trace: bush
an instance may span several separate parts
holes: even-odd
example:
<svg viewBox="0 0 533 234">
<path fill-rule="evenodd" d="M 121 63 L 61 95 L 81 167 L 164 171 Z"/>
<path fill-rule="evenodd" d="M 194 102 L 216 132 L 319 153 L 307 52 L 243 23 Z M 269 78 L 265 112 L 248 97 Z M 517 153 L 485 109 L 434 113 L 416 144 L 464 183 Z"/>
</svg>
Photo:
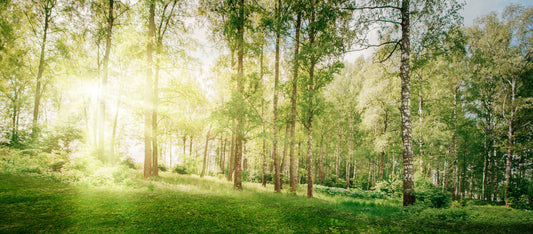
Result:
<svg viewBox="0 0 533 234">
<path fill-rule="evenodd" d="M 424 175 L 416 174 L 415 177 L 415 190 L 413 194 L 416 198 L 416 203 L 422 204 L 423 206 L 431 208 L 443 208 L 451 206 L 451 194 L 442 190 L 442 188 L 438 188 L 432 184 L 430 178 Z"/>
<path fill-rule="evenodd" d="M 387 195 L 387 196 L 394 197 L 398 198 L 402 196 L 403 192 L 403 184 L 402 180 L 398 177 L 394 177 L 387 180 L 379 182 L 374 186 L 374 189 L 383 193 Z"/>
<path fill-rule="evenodd" d="M 164 172 L 168 171 L 168 168 L 164 165 L 160 165 L 162 164 L 158 165 L 158 167 L 159 171 Z"/>
<path fill-rule="evenodd" d="M 133 169 L 137 169 L 134 161 L 131 157 L 128 156 L 124 158 L 120 163 L 120 165 L 122 165 L 128 168 Z"/>
<path fill-rule="evenodd" d="M 176 166 L 173 170 L 173 172 L 180 174 L 189 174 L 189 172 L 187 172 L 187 168 L 183 166 Z"/>
<path fill-rule="evenodd" d="M 345 196 L 355 198 L 386 198 L 388 197 L 384 194 L 378 191 L 364 190 L 357 188 L 351 188 L 347 189 L 341 188 L 326 187 L 324 186 L 316 185 L 315 187 L 315 191 L 323 193 L 328 195 L 335 196 Z"/>
</svg>

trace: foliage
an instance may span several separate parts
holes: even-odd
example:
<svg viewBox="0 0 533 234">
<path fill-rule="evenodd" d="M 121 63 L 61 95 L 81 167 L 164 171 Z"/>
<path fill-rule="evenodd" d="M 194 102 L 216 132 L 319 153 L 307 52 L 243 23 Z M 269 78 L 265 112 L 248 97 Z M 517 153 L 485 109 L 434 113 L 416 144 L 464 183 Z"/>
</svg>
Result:
<svg viewBox="0 0 533 234">
<path fill-rule="evenodd" d="M 442 188 L 438 188 L 432 184 L 429 178 L 423 175 L 415 175 L 415 189 L 414 194 L 416 198 L 416 203 L 423 206 L 433 208 L 445 208 L 451 206 L 451 194 L 445 191 L 444 192 Z"/>
<path fill-rule="evenodd" d="M 176 166 L 173 170 L 174 173 L 183 174 L 189 174 L 187 170 L 187 167 L 181 166 Z"/>
<path fill-rule="evenodd" d="M 318 185 L 315 186 L 315 191 L 323 193 L 332 196 L 342 196 L 354 198 L 388 198 L 385 194 L 378 191 L 368 190 L 364 190 L 357 188 L 348 188 L 350 189 L 340 188 L 326 187 Z"/>
<path fill-rule="evenodd" d="M 379 182 L 374 186 L 374 190 L 378 191 L 390 197 L 399 198 L 402 196 L 403 192 L 403 186 L 401 178 L 397 176 L 396 176 L 389 179 Z"/>
</svg>

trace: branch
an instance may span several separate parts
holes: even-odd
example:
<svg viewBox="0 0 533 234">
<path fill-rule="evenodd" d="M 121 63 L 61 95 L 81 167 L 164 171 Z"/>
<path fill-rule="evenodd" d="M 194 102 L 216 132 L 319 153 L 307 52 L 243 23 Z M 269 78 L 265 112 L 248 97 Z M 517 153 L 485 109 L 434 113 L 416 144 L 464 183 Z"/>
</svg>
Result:
<svg viewBox="0 0 533 234">
<path fill-rule="evenodd" d="M 401 10 L 401 8 L 397 6 L 387 5 L 383 5 L 385 6 L 372 6 L 354 7 L 350 7 L 344 8 L 344 10 L 348 10 L 352 11 L 359 10 L 365 10 L 370 9 L 368 10 L 379 9 L 392 9 Z"/>
<path fill-rule="evenodd" d="M 396 47 L 398 43 L 399 44 L 400 41 L 388 41 L 380 44 L 374 45 L 367 45 L 364 47 L 360 49 L 349 50 L 345 52 L 356 52 L 365 50 L 371 48 L 379 47 L 390 44 L 397 44 L 395 45 Z"/>
<path fill-rule="evenodd" d="M 379 63 L 382 63 L 389 59 L 395 51 L 398 46 L 400 43 L 400 41 L 399 41 L 394 45 L 393 49 L 385 59 L 379 61 Z"/>
</svg>

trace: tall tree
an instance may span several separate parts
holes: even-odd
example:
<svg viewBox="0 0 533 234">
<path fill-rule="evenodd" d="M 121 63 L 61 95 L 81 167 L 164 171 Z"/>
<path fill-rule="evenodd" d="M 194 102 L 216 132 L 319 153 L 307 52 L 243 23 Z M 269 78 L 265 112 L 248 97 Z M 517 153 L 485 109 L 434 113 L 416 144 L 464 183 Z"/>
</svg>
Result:
<svg viewBox="0 0 533 234">
<path fill-rule="evenodd" d="M 31 135 L 34 142 L 39 134 L 38 118 L 39 120 L 39 108 L 41 104 L 42 92 L 43 94 L 42 85 L 42 80 L 43 74 L 45 70 L 46 57 L 45 53 L 46 53 L 47 38 L 49 31 L 49 29 L 53 19 L 53 11 L 56 4 L 56 0 L 46 0 L 42 1 L 38 1 L 38 12 L 43 16 L 42 37 L 40 43 L 40 49 L 39 62 L 37 74 L 36 79 L 36 84 L 34 100 L 33 118 L 32 125 L 32 131 Z M 37 29 L 32 29 L 35 31 Z"/>
<path fill-rule="evenodd" d="M 153 57 L 153 44 L 155 29 L 155 0 L 148 0 L 149 9 L 148 26 L 148 34 L 146 40 L 146 58 L 147 62 L 145 84 L 146 85 L 144 97 L 144 142 L 145 146 L 144 169 L 144 177 L 145 179 L 152 176 L 152 170 L 156 169 L 152 167 L 157 167 L 157 165 L 152 165 L 152 139 L 153 135 L 152 131 L 153 101 Z"/>
</svg>

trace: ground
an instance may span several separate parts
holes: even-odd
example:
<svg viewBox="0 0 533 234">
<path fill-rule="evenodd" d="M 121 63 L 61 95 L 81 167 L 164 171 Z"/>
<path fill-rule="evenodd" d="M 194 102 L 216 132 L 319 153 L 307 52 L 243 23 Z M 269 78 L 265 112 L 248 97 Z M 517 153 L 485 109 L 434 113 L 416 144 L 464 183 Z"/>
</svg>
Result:
<svg viewBox="0 0 533 234">
<path fill-rule="evenodd" d="M 300 193 L 296 196 L 283 192 L 279 194 L 274 193 L 272 187 L 263 188 L 260 184 L 245 183 L 243 191 L 234 190 L 231 183 L 221 179 L 163 173 L 161 177 L 147 181 L 141 179 L 141 172 L 132 172 L 137 175 L 127 183 L 95 187 L 85 184 L 68 184 L 38 175 L 0 174 L 0 233 L 62 232 L 126 232 L 157 233 L 180 232 L 209 233 L 217 232 L 230 233 L 240 232 L 251 233 L 305 233 L 414 232 L 520 233 L 533 232 L 533 212 L 518 210 L 505 207 L 468 205 L 464 207 L 455 207 L 444 209 L 435 209 L 416 206 L 408 208 L 401 207 L 401 201 L 397 199 L 361 199 L 317 193 L 316 198 L 310 199 L 305 198 L 303 187 Z"/>
</svg>

